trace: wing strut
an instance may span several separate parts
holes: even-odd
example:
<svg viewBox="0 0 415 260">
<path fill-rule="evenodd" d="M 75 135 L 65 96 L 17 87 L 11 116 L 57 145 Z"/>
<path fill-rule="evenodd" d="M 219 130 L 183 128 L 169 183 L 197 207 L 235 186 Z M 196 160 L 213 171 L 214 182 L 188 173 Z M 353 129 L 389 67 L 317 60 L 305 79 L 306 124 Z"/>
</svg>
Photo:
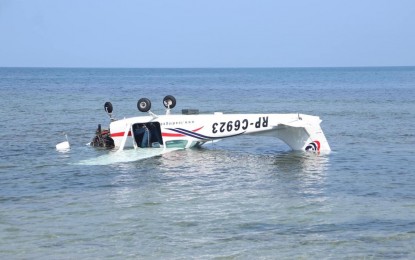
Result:
<svg viewBox="0 0 415 260">
<path fill-rule="evenodd" d="M 132 127 L 131 123 L 128 123 L 127 125 L 126 123 L 126 127 L 124 133 L 123 138 L 121 142 L 120 146 L 117 152 L 122 151 L 124 149 L 125 145 L 128 135 L 128 134 L 131 129 L 131 125 Z"/>
</svg>

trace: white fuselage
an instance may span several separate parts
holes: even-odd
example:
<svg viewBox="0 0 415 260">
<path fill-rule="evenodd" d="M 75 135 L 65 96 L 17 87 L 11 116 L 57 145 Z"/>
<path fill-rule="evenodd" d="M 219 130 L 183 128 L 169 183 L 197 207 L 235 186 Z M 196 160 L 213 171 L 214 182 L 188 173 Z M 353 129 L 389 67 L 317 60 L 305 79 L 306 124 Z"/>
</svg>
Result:
<svg viewBox="0 0 415 260">
<path fill-rule="evenodd" d="M 277 137 L 283 141 L 294 150 L 330 151 L 330 147 L 320 126 L 320 117 L 301 114 L 225 114 L 217 112 L 213 114 L 181 115 L 168 114 L 159 116 L 151 115 L 127 118 L 120 120 L 112 121 L 110 125 L 110 132 L 116 146 L 121 150 L 128 146 L 137 148 L 142 147 L 188 148 L 201 145 L 206 142 L 216 140 L 232 137 L 244 134 L 265 134 Z"/>
</svg>

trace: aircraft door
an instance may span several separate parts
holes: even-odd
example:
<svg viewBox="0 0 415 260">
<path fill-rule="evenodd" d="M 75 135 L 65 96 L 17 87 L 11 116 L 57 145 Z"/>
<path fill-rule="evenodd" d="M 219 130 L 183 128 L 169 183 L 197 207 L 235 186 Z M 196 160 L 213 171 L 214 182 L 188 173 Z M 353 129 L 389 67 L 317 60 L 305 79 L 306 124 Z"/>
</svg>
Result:
<svg viewBox="0 0 415 260">
<path fill-rule="evenodd" d="M 161 132 L 160 123 L 158 122 L 152 122 L 148 123 L 139 123 L 133 124 L 132 128 L 133 130 L 133 137 L 138 147 L 142 148 L 159 147 L 164 144 L 163 143 Z"/>
</svg>

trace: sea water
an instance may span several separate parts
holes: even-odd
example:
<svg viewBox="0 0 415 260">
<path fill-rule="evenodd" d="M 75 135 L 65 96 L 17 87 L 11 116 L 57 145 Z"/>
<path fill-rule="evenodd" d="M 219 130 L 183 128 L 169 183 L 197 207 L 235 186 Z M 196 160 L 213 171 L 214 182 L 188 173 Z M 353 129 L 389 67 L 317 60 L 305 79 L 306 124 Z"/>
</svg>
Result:
<svg viewBox="0 0 415 260">
<path fill-rule="evenodd" d="M 381 68 L 292 68 L 258 69 L 86 69 L 46 68 L 0 68 L 1 123 L 0 145 L 0 259 L 189 259 L 254 259 L 332 259 L 353 258 L 368 259 L 415 259 L 415 67 L 385 67 Z M 102 165 L 87 165 L 80 163 L 92 158 L 105 158 L 109 152 L 85 146 L 93 136 L 98 124 L 108 126 L 109 120 L 102 105 L 110 100 L 114 107 L 114 117 L 121 118 L 140 115 L 135 102 L 144 96 L 152 100 L 152 111 L 157 114 L 165 113 L 162 100 L 165 95 L 175 95 L 178 104 L 172 113 L 180 113 L 181 109 L 199 109 L 201 113 L 301 113 L 321 116 L 321 125 L 333 151 L 329 154 L 300 153 L 290 151 L 288 146 L 275 138 L 244 136 L 209 144 L 199 149 L 182 150 L 140 160 L 116 161 Z M 72 147 L 68 152 L 56 152 L 55 145 L 65 140 L 65 132 Z"/>
</svg>

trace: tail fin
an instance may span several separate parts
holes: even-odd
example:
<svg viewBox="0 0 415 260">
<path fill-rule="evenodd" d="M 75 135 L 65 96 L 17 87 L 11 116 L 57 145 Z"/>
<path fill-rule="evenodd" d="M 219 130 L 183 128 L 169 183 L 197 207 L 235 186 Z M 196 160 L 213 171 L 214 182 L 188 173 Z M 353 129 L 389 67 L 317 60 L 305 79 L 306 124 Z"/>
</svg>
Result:
<svg viewBox="0 0 415 260">
<path fill-rule="evenodd" d="M 321 121 L 319 117 L 306 115 L 301 115 L 297 121 L 287 124 L 279 124 L 277 128 L 277 136 L 294 150 L 303 151 L 308 151 L 327 152 L 332 151 L 325 136 L 320 126 Z"/>
</svg>

